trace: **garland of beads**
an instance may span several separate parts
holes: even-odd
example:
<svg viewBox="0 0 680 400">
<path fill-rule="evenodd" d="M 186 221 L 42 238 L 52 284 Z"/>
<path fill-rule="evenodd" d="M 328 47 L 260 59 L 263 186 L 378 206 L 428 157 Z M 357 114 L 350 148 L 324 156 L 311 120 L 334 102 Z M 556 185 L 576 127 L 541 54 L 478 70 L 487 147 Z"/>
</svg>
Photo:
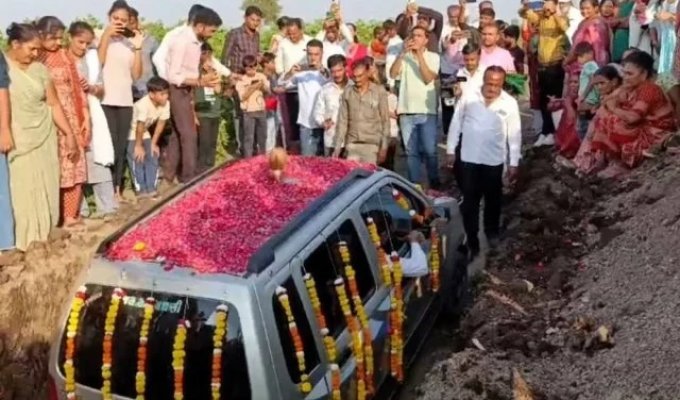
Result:
<svg viewBox="0 0 680 400">
<path fill-rule="evenodd" d="M 115 325 L 120 305 L 121 299 L 125 296 L 125 292 L 119 288 L 115 288 L 112 293 L 109 307 L 106 314 L 105 323 L 103 348 L 102 359 L 102 384 L 101 391 L 103 400 L 112 400 L 111 383 L 112 349 L 112 341 L 115 330 Z"/>
<path fill-rule="evenodd" d="M 228 306 L 223 304 L 216 307 L 215 328 L 213 338 L 213 349 L 212 372 L 211 388 L 212 400 L 220 400 L 221 396 L 221 384 L 222 374 L 221 370 L 222 366 L 222 350 L 225 338 L 227 337 L 228 331 Z"/>
<path fill-rule="evenodd" d="M 297 361 L 300 374 L 300 380 L 299 389 L 305 395 L 312 391 L 312 386 L 306 373 L 306 365 L 305 360 L 304 345 L 300 336 L 291 308 L 286 288 L 281 287 L 277 287 L 276 292 L 280 304 L 283 308 L 287 317 L 288 322 L 289 332 L 295 348 Z"/>
<path fill-rule="evenodd" d="M 75 341 L 77 335 L 81 312 L 87 298 L 86 287 L 82 285 L 77 291 L 73 299 L 72 304 L 67 323 L 65 360 L 63 365 L 65 374 L 65 387 L 67 400 L 76 400 L 76 394 L 75 369 L 74 365 Z"/>
<path fill-rule="evenodd" d="M 172 364 L 174 373 L 174 400 L 184 400 L 184 374 L 185 358 L 186 354 L 185 349 L 185 345 L 187 334 L 187 330 L 190 326 L 189 320 L 180 319 L 177 326 L 173 344 L 173 360 Z"/>
<path fill-rule="evenodd" d="M 345 283 L 342 277 L 338 277 L 334 282 L 335 287 L 341 309 L 345 318 L 350 336 L 350 341 L 352 352 L 356 362 L 357 394 L 357 400 L 366 400 L 364 359 L 362 339 L 360 327 L 357 319 L 353 316 L 345 287 Z"/>
<path fill-rule="evenodd" d="M 391 321 L 391 347 L 390 351 L 391 357 L 391 374 L 399 382 L 403 382 L 404 377 L 403 366 L 403 313 L 404 307 L 402 283 L 403 273 L 399 256 L 396 252 L 392 252 L 391 256 L 394 287 L 391 302 L 390 323 Z"/>
<path fill-rule="evenodd" d="M 379 263 L 383 281 L 386 287 L 390 288 L 392 284 L 390 267 L 388 261 L 387 255 L 382 247 L 376 224 L 372 218 L 368 216 L 367 221 L 367 226 L 369 233 L 370 238 L 374 245 L 378 254 L 378 261 Z"/>
<path fill-rule="evenodd" d="M 348 247 L 345 242 L 339 242 L 339 252 L 343 262 L 349 290 L 357 317 L 359 320 L 363 335 L 365 360 L 366 382 L 366 390 L 368 394 L 374 394 L 374 364 L 372 344 L 372 336 L 369 322 L 358 288 L 356 280 L 356 273 L 352 266 Z"/>
<path fill-rule="evenodd" d="M 146 384 L 147 349 L 149 331 L 151 322 L 155 309 L 155 299 L 152 297 L 147 297 L 145 301 L 142 324 L 140 330 L 140 335 L 137 353 L 137 370 L 135 378 L 136 382 L 136 389 L 137 395 L 136 400 L 145 400 Z"/>
<path fill-rule="evenodd" d="M 440 243 L 440 239 L 438 234 L 434 228 L 432 228 L 431 233 L 431 240 L 430 263 L 431 270 L 430 273 L 430 280 L 433 292 L 438 292 L 440 287 L 440 254 L 439 249 Z"/>
<path fill-rule="evenodd" d="M 335 374 L 339 379 L 340 373 L 339 369 L 333 369 L 332 367 L 337 362 L 337 347 L 334 339 L 330 334 L 325 317 L 321 309 L 321 304 L 316 287 L 316 283 L 311 274 L 307 273 L 303 278 L 315 315 L 315 317 L 319 326 L 328 358 L 331 365 L 332 389 L 332 397 L 340 396 L 340 383 L 335 385 Z"/>
<path fill-rule="evenodd" d="M 408 212 L 410 212 L 411 208 L 409 203 L 408 201 L 402 193 L 396 189 L 393 189 L 392 194 L 394 199 L 398 204 L 401 208 Z"/>
</svg>

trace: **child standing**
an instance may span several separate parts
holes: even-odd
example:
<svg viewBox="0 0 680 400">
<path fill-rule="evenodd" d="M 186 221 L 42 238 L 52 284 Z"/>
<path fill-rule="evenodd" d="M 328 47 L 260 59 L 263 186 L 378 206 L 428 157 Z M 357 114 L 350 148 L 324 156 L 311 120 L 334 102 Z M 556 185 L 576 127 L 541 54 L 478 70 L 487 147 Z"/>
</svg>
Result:
<svg viewBox="0 0 680 400">
<path fill-rule="evenodd" d="M 276 142 L 280 125 L 280 117 L 278 111 L 278 94 L 286 93 L 282 87 L 277 88 L 278 76 L 275 65 L 275 54 L 270 52 L 265 52 L 262 57 L 261 64 L 262 72 L 267 78 L 272 89 L 271 93 L 265 97 L 265 103 L 267 127 L 266 143 L 265 148 L 267 154 L 276 146 Z"/>
<path fill-rule="evenodd" d="M 222 84 L 220 82 L 210 87 L 203 87 L 199 86 L 194 89 L 194 100 L 195 112 L 198 123 L 198 152 L 197 169 L 199 174 L 206 171 L 214 166 L 218 135 L 221 121 L 222 99 Z M 213 52 L 212 47 L 205 41 L 201 47 L 201 74 L 209 74 L 215 72 L 212 66 Z"/>
<path fill-rule="evenodd" d="M 247 158 L 251 157 L 255 154 L 264 154 L 266 150 L 267 128 L 267 116 L 265 107 L 264 96 L 270 92 L 270 84 L 268 79 L 264 74 L 257 71 L 257 58 L 252 55 L 248 55 L 243 58 L 243 66 L 245 73 L 236 84 L 236 89 L 241 100 L 241 109 L 243 112 L 243 156 Z"/>
<path fill-rule="evenodd" d="M 147 86 L 148 93 L 134 104 L 132 126 L 129 138 L 127 155 L 129 167 L 132 172 L 135 189 L 139 198 L 148 197 L 156 198 L 157 194 L 158 161 L 160 153 L 158 143 L 161 136 L 170 117 L 169 90 L 169 84 L 165 79 L 154 77 L 148 81 Z M 148 130 L 153 127 L 155 129 L 152 136 Z"/>
<path fill-rule="evenodd" d="M 399 141 L 399 137 L 398 116 L 397 112 L 398 104 L 398 98 L 396 94 L 396 88 L 390 89 L 385 79 L 384 84 L 388 93 L 388 103 L 390 123 L 390 141 L 385 161 L 382 166 L 393 171 L 395 167 L 394 164 L 397 146 Z"/>
<path fill-rule="evenodd" d="M 591 44 L 586 42 L 581 42 L 574 47 L 574 51 L 581 69 L 579 77 L 579 88 L 577 105 L 578 117 L 577 130 L 579 137 L 583 140 L 587 132 L 588 126 L 593 116 L 593 111 L 599 102 L 599 95 L 593 84 L 593 77 L 599 68 L 598 64 L 594 60 L 594 50 Z"/>
</svg>

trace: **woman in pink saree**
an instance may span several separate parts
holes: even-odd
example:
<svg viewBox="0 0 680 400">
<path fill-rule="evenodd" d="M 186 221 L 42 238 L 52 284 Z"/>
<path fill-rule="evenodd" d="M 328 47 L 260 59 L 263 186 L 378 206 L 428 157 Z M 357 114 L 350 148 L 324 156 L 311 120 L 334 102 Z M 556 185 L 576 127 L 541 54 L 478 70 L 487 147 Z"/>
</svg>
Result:
<svg viewBox="0 0 680 400">
<path fill-rule="evenodd" d="M 594 51 L 595 60 L 599 66 L 603 66 L 610 62 L 611 31 L 608 25 L 601 17 L 599 13 L 599 5 L 597 0 L 581 0 L 580 5 L 581 13 L 584 17 L 573 36 L 572 41 L 571 51 L 564 60 L 565 71 L 569 74 L 578 74 L 580 71 L 580 67 L 577 61 L 577 58 L 573 50 L 579 43 L 584 42 L 590 43 L 593 47 Z"/>
<path fill-rule="evenodd" d="M 643 160 L 651 155 L 651 149 L 663 143 L 670 133 L 676 131 L 676 122 L 673 108 L 661 88 L 653 82 L 654 69 L 653 71 L 654 60 L 648 53 L 638 51 L 631 54 L 623 60 L 623 85 L 602 98 L 601 104 L 590 126 L 587 138 L 574 161 L 580 172 L 584 174 L 596 173 L 603 178 L 613 178 L 621 175 L 640 164 Z"/>
</svg>

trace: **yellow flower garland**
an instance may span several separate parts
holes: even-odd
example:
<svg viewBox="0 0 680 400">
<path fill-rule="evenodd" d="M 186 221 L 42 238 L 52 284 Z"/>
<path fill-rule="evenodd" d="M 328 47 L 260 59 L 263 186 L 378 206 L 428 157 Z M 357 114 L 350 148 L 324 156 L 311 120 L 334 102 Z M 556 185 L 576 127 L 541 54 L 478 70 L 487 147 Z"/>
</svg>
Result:
<svg viewBox="0 0 680 400">
<path fill-rule="evenodd" d="M 401 208 L 406 211 L 409 212 L 411 209 L 410 205 L 408 201 L 402 193 L 396 189 L 393 189 L 392 194 L 394 199 Z"/>
<path fill-rule="evenodd" d="M 359 320 L 363 335 L 365 361 L 366 381 L 366 390 L 368 394 L 373 394 L 374 390 L 374 364 L 372 342 L 372 335 L 369 322 L 358 288 L 356 280 L 356 273 L 351 264 L 351 260 L 348 248 L 346 242 L 339 242 L 339 251 L 343 262 L 350 293 L 356 314 Z"/>
<path fill-rule="evenodd" d="M 439 249 L 440 243 L 440 238 L 438 234 L 434 228 L 432 228 L 431 233 L 431 240 L 430 263 L 431 270 L 430 273 L 430 279 L 433 292 L 438 292 L 440 288 L 440 253 Z"/>
<path fill-rule="evenodd" d="M 339 366 L 336 364 L 331 364 L 330 369 L 331 367 L 331 376 L 332 400 L 341 400 L 341 374 Z"/>
<path fill-rule="evenodd" d="M 112 353 L 112 341 L 115 330 L 115 325 L 119 310 L 121 299 L 125 296 L 125 292 L 119 288 L 115 288 L 112 293 L 109 307 L 107 311 L 105 322 L 104 337 L 102 359 L 102 384 L 101 391 L 103 400 L 112 400 L 111 379 Z"/>
<path fill-rule="evenodd" d="M 212 370 L 211 391 L 213 400 L 220 400 L 221 396 L 222 364 L 222 350 L 225 339 L 228 333 L 228 306 L 223 304 L 216 307 L 215 325 L 215 329 L 213 337 L 213 351 Z"/>
<path fill-rule="evenodd" d="M 403 382 L 404 377 L 403 364 L 403 329 L 404 307 L 402 281 L 403 279 L 403 271 L 398 253 L 392 252 L 391 256 L 394 287 L 391 302 L 391 311 L 390 320 L 392 325 L 391 336 L 391 372 L 398 382 Z"/>
<path fill-rule="evenodd" d="M 391 272 L 386 253 L 383 249 L 375 221 L 370 217 L 367 220 L 367 226 L 369 233 L 370 238 L 374 245 L 378 254 L 378 261 L 379 263 L 383 281 L 386 287 L 391 287 L 392 283 L 391 276 Z"/>
<path fill-rule="evenodd" d="M 147 297 L 145 301 L 142 324 L 140 330 L 140 335 L 137 354 L 136 390 L 137 395 L 136 400 L 145 400 L 146 384 L 147 349 L 148 338 L 151 321 L 155 310 L 155 299 L 152 297 Z"/>
<path fill-rule="evenodd" d="M 356 362 L 357 392 L 357 400 L 365 400 L 366 396 L 366 389 L 363 347 L 361 331 L 357 319 L 353 316 L 349 299 L 346 292 L 344 279 L 340 277 L 335 280 L 334 284 L 342 312 L 343 312 L 350 335 L 350 344 L 352 352 Z"/>
<path fill-rule="evenodd" d="M 300 382 L 299 387 L 301 392 L 305 395 L 312 391 L 312 386 L 306 373 L 306 369 L 304 345 L 299 333 L 292 311 L 286 289 L 282 287 L 278 287 L 276 290 L 277 297 L 287 316 L 289 330 L 295 349 L 300 375 Z"/>
<path fill-rule="evenodd" d="M 185 350 L 185 346 L 187 334 L 187 328 L 191 327 L 188 320 L 180 319 L 177 326 L 173 344 L 173 360 L 172 364 L 174 373 L 174 394 L 173 396 L 174 400 L 184 400 L 184 374 L 185 358 L 186 354 Z"/>
<path fill-rule="evenodd" d="M 76 395 L 75 366 L 74 367 L 75 342 L 78 331 L 78 327 L 80 320 L 80 315 L 87 299 L 86 286 L 81 286 L 77 291 L 73 299 L 71 308 L 68 319 L 66 334 L 66 341 L 65 360 L 63 365 L 65 378 L 65 387 L 67 400 L 76 400 Z"/>
</svg>

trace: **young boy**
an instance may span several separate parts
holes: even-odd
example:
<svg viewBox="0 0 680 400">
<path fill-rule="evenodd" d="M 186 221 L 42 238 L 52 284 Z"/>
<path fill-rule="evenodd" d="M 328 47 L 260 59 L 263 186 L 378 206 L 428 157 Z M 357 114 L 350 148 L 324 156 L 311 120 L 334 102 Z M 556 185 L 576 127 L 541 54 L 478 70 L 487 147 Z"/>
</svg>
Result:
<svg viewBox="0 0 680 400">
<path fill-rule="evenodd" d="M 220 81 L 212 87 L 196 87 L 194 90 L 194 100 L 195 112 L 198 123 L 198 151 L 197 170 L 199 174 L 206 171 L 214 166 L 218 134 L 221 121 L 222 97 L 222 85 Z M 209 74 L 214 72 L 212 65 L 213 51 L 211 46 L 205 41 L 201 47 L 201 74 Z"/>
<path fill-rule="evenodd" d="M 267 132 L 265 149 L 268 154 L 276 145 L 277 134 L 279 130 L 280 123 L 280 119 L 278 111 L 278 95 L 286 92 L 282 87 L 277 87 L 278 77 L 275 65 L 275 54 L 270 52 L 265 52 L 262 56 L 261 64 L 262 72 L 267 78 L 273 91 L 265 99 L 265 104 L 267 124 Z"/>
<path fill-rule="evenodd" d="M 246 72 L 236 84 L 236 88 L 241 102 L 241 109 L 243 112 L 243 141 L 242 145 L 243 156 L 247 158 L 251 157 L 255 154 L 264 154 L 266 150 L 267 128 L 267 118 L 264 99 L 265 95 L 270 93 L 270 83 L 267 77 L 262 73 L 257 71 L 257 58 L 253 55 L 248 55 L 243 58 L 242 65 Z"/>
<path fill-rule="evenodd" d="M 520 28 L 516 25 L 510 25 L 502 32 L 503 47 L 507 49 L 512 55 L 514 62 L 516 73 L 524 75 L 525 73 L 525 53 L 523 49 L 518 46 L 518 42 L 520 34 Z"/>
<path fill-rule="evenodd" d="M 598 64 L 594 60 L 594 50 L 591 44 L 586 42 L 580 42 L 574 49 L 578 62 L 582 68 L 579 77 L 579 88 L 577 104 L 578 117 L 577 130 L 579 137 L 583 140 L 587 132 L 589 123 L 593 116 L 592 110 L 599 102 L 599 95 L 593 84 L 593 76 L 599 68 Z"/>
<path fill-rule="evenodd" d="M 139 198 L 148 197 L 156 198 L 157 194 L 157 187 L 158 159 L 160 154 L 158 143 L 161 136 L 170 117 L 169 90 L 169 84 L 165 79 L 154 77 L 148 81 L 147 86 L 148 93 L 134 104 L 132 125 L 130 133 L 127 156 L 129 165 L 133 178 L 135 190 Z M 153 136 L 148 130 L 153 126 Z"/>
</svg>

